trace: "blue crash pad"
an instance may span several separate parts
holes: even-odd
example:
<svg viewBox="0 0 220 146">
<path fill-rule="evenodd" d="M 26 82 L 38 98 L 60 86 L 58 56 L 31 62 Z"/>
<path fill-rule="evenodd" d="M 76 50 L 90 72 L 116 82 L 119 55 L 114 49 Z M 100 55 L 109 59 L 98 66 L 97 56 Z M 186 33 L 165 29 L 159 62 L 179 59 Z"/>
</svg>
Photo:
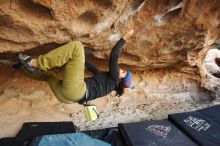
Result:
<svg viewBox="0 0 220 146">
<path fill-rule="evenodd" d="M 36 138 L 32 141 L 31 146 L 109 146 L 111 145 L 107 143 L 97 139 L 95 139 L 83 133 L 79 132 L 77 133 L 63 134 L 49 135 L 41 136 Z"/>
</svg>

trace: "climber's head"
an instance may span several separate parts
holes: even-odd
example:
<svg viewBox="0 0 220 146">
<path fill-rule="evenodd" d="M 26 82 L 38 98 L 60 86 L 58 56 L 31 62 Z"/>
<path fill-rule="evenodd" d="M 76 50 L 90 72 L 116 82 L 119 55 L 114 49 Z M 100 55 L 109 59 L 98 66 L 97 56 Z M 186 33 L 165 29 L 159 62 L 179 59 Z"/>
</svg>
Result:
<svg viewBox="0 0 220 146">
<path fill-rule="evenodd" d="M 121 69 L 119 71 L 119 78 L 121 81 L 122 86 L 125 88 L 132 88 L 133 89 L 135 85 L 132 77 L 132 73 L 130 71 L 126 71 Z"/>
<path fill-rule="evenodd" d="M 125 87 L 126 88 L 131 88 L 133 89 L 135 85 L 133 79 L 132 80 L 132 75 L 130 71 L 126 71 L 121 69 L 119 71 L 119 77 L 120 81 L 118 86 L 116 90 L 116 95 L 119 96 L 123 95 Z"/>
</svg>

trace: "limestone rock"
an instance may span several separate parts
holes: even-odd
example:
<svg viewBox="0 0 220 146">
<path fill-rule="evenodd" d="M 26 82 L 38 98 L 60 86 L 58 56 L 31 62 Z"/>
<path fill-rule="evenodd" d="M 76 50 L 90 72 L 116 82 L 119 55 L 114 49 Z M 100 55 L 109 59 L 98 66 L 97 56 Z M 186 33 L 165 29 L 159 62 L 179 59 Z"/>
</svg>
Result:
<svg viewBox="0 0 220 146">
<path fill-rule="evenodd" d="M 216 98 L 220 98 L 220 61 L 219 63 L 220 55 L 220 48 L 215 47 L 210 49 L 205 53 L 205 57 L 200 66 L 201 80 L 201 85 L 207 89 L 212 92 L 212 96 Z"/>
<path fill-rule="evenodd" d="M 220 34 L 219 26 L 220 18 L 219 1 L 205 0 L 197 1 L 191 0 L 187 1 L 183 0 L 131 0 L 127 1 L 105 0 L 83 0 L 63 1 L 59 0 L 55 1 L 51 0 L 15 0 L 11 1 L 5 0 L 0 1 L 0 52 L 17 52 L 27 50 L 50 43 L 55 43 L 59 44 L 68 42 L 72 40 L 80 40 L 88 47 L 92 50 L 93 57 L 106 60 L 110 50 L 116 41 L 127 28 L 134 28 L 135 34 L 128 42 L 124 49 L 120 62 L 124 64 L 135 67 L 138 69 L 172 67 L 187 63 L 187 56 L 192 50 L 197 52 L 205 46 L 213 44 Z"/>
</svg>

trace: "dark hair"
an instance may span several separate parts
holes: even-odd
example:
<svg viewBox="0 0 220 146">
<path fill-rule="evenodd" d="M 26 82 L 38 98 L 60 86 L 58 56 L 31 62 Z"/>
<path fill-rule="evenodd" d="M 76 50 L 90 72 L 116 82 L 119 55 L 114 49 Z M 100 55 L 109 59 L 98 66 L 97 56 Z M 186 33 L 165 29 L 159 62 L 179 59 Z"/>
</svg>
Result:
<svg viewBox="0 0 220 146">
<path fill-rule="evenodd" d="M 118 86 L 116 90 L 116 96 L 122 96 L 122 95 L 124 92 L 123 80 L 121 81 L 120 81 Z"/>
</svg>

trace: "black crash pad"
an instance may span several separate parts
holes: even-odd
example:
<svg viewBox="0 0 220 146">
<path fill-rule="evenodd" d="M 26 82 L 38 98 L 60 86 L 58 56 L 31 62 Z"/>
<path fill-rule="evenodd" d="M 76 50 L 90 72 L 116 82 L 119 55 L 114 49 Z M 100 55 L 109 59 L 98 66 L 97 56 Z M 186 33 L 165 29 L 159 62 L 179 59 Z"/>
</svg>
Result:
<svg viewBox="0 0 220 146">
<path fill-rule="evenodd" d="M 197 146 L 197 144 L 195 143 L 190 139 L 170 122 L 167 120 L 160 120 L 158 121 L 150 121 L 131 123 L 119 124 L 119 129 L 122 134 L 124 139 L 126 142 L 128 146 Z"/>
<path fill-rule="evenodd" d="M 82 132 L 92 137 L 106 142 L 112 145 L 113 146 L 125 146 L 125 142 L 124 142 L 122 137 L 117 127 L 111 127 L 113 128 L 99 129 L 97 130 L 83 131 Z"/>
<path fill-rule="evenodd" d="M 217 105 L 213 106 L 199 110 L 197 111 L 204 115 L 206 116 L 217 123 L 220 124 L 220 105 Z"/>
<path fill-rule="evenodd" d="M 194 140 L 199 144 L 203 146 L 220 146 L 220 125 L 215 122 L 209 118 L 197 111 L 192 111 L 194 112 L 190 112 L 174 114 L 168 116 L 168 119 L 172 122 L 183 131 L 190 137 Z"/>
<path fill-rule="evenodd" d="M 27 144 L 27 142 L 26 141 L 22 141 L 16 140 L 17 139 L 13 137 L 10 137 L 6 138 L 1 138 L 0 141 L 0 146 L 26 146 Z"/>
<path fill-rule="evenodd" d="M 34 138 L 38 136 L 46 135 L 57 134 L 72 133 L 76 132 L 76 126 L 71 122 L 31 122 L 27 123 L 24 123 L 21 129 L 16 136 L 17 141 L 18 140 L 29 141 L 29 142 Z"/>
</svg>

